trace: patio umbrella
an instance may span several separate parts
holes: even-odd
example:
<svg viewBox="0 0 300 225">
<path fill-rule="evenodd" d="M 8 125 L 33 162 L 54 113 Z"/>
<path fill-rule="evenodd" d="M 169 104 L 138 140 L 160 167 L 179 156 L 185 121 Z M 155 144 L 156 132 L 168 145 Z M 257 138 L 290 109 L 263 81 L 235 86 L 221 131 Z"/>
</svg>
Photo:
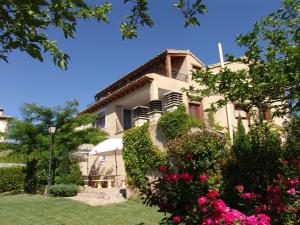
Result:
<svg viewBox="0 0 300 225">
<path fill-rule="evenodd" d="M 117 176 L 117 161 L 116 154 L 118 150 L 121 151 L 123 147 L 122 138 L 110 138 L 98 144 L 90 151 L 89 155 L 96 155 L 96 154 L 100 155 L 104 153 L 114 151 L 115 155 L 116 174 Z"/>
</svg>

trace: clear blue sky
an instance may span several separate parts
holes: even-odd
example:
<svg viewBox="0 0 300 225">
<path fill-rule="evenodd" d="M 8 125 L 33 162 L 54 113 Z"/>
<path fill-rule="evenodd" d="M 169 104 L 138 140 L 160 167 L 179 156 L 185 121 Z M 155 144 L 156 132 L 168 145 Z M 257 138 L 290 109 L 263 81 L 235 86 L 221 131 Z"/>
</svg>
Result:
<svg viewBox="0 0 300 225">
<path fill-rule="evenodd" d="M 80 101 L 80 110 L 92 101 L 95 93 L 128 72 L 167 48 L 182 49 L 189 49 L 201 59 L 204 63 L 209 64 L 218 62 L 217 42 L 222 42 L 224 53 L 232 53 L 237 56 L 242 55 L 243 51 L 234 44 L 235 36 L 250 30 L 254 22 L 262 16 L 266 15 L 280 7 L 280 0 L 203 0 L 210 12 L 200 17 L 201 27 L 183 28 L 183 20 L 179 12 L 171 6 L 176 0 L 171 1 L 165 0 L 149 0 L 152 16 L 156 25 L 151 29 L 145 28 L 139 29 L 139 35 L 137 39 L 123 41 L 119 29 L 119 24 L 123 16 L 128 13 L 128 9 L 118 0 L 113 0 L 113 9 L 110 15 L 110 25 L 100 24 L 93 21 L 84 21 L 79 24 L 75 39 L 65 40 L 61 32 L 54 31 L 50 33 L 51 37 L 57 39 L 60 47 L 71 56 L 68 71 L 61 70 L 54 65 L 49 57 L 45 57 L 45 62 L 41 63 L 31 58 L 27 54 L 16 51 L 9 56 L 9 64 L 0 61 L 0 107 L 6 108 L 5 114 L 19 117 L 19 107 L 24 103 L 36 103 L 46 106 L 53 106 L 62 104 L 67 100 L 76 99 Z"/>
</svg>

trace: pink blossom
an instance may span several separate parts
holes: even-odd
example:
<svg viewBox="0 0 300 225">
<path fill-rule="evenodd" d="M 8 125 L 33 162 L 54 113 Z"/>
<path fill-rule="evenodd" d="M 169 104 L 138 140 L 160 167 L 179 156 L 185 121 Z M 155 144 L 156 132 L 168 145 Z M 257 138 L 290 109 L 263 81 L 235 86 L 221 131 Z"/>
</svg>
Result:
<svg viewBox="0 0 300 225">
<path fill-rule="evenodd" d="M 288 163 L 288 161 L 282 159 L 280 160 L 279 160 L 282 165 L 286 166 Z"/>
<path fill-rule="evenodd" d="M 206 174 L 203 174 L 199 175 L 199 178 L 200 182 L 205 182 L 207 179 L 207 175 Z"/>
<path fill-rule="evenodd" d="M 295 188 L 290 188 L 292 189 L 287 190 L 287 193 L 291 195 L 295 195 L 296 193 L 296 192 Z"/>
<path fill-rule="evenodd" d="M 270 217 L 265 214 L 260 214 L 258 215 L 259 223 L 258 225 L 270 225 Z"/>
<path fill-rule="evenodd" d="M 206 208 L 200 208 L 199 211 L 201 213 L 205 213 L 209 210 Z"/>
<path fill-rule="evenodd" d="M 202 225 L 215 225 L 219 224 L 219 221 L 215 218 L 209 218 L 211 217 L 207 218 L 203 221 Z"/>
<path fill-rule="evenodd" d="M 216 195 L 217 197 L 219 193 L 217 193 L 219 192 L 214 189 L 210 189 L 207 193 L 206 195 L 208 198 L 212 198 L 211 199 L 216 197 Z"/>
<path fill-rule="evenodd" d="M 238 192 L 243 192 L 244 190 L 244 186 L 242 185 L 236 185 L 235 188 Z"/>
<path fill-rule="evenodd" d="M 253 193 L 243 193 L 242 196 L 242 198 L 247 199 L 254 199 L 255 198 L 255 194 Z"/>
<path fill-rule="evenodd" d="M 207 197 L 203 196 L 199 198 L 198 199 L 198 205 L 200 206 L 205 204 L 207 200 Z"/>
<path fill-rule="evenodd" d="M 244 221 L 243 220 L 243 225 L 258 225 L 259 223 L 258 222 L 258 218 L 254 215 L 246 217 Z"/>
<path fill-rule="evenodd" d="M 268 186 L 267 189 L 268 192 L 273 193 L 278 193 L 282 190 L 278 187 Z"/>
<path fill-rule="evenodd" d="M 186 182 L 191 182 L 193 178 L 193 176 L 188 173 L 184 173 L 180 175 L 180 178 Z"/>
<path fill-rule="evenodd" d="M 177 215 L 173 217 L 172 221 L 177 224 L 181 222 L 181 217 L 178 215 Z"/>
<path fill-rule="evenodd" d="M 225 212 L 229 211 L 229 207 L 227 207 L 225 203 L 220 199 L 216 200 L 213 202 L 214 209 L 218 212 L 224 213 Z"/>
</svg>

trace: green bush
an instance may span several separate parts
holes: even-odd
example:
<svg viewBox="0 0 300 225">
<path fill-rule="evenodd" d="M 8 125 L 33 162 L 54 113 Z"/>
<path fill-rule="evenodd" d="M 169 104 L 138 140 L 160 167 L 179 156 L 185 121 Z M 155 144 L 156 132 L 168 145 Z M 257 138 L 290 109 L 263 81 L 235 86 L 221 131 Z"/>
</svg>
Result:
<svg viewBox="0 0 300 225">
<path fill-rule="evenodd" d="M 59 184 L 71 184 L 82 185 L 84 184 L 84 180 L 82 174 L 82 173 L 78 164 L 76 163 L 72 163 L 70 166 L 69 171 L 68 173 L 64 175 L 58 176 L 55 178 L 55 182 Z"/>
<path fill-rule="evenodd" d="M 56 184 L 58 185 L 54 185 L 49 188 L 49 193 L 55 196 L 67 197 L 74 196 L 78 193 L 78 186 L 73 184 Z"/>
<path fill-rule="evenodd" d="M 222 185 L 221 170 L 227 151 L 225 147 L 225 139 L 222 137 L 210 132 L 204 131 L 205 132 L 187 134 L 169 141 L 167 145 L 167 155 L 171 165 L 173 165 L 169 167 L 182 168 L 182 167 L 189 168 L 195 174 L 208 173 L 210 178 L 209 182 L 211 186 L 218 188 Z"/>
<path fill-rule="evenodd" d="M 161 152 L 153 145 L 148 128 L 149 124 L 145 124 L 140 127 L 136 127 L 126 131 L 123 138 L 123 157 L 128 178 L 128 181 L 130 185 L 141 188 L 145 187 L 147 183 L 146 175 L 151 172 L 157 169 L 162 163 L 164 158 Z"/>
<path fill-rule="evenodd" d="M 4 167 L 0 168 L 0 192 L 13 191 L 19 191 L 23 190 L 25 174 L 24 173 L 24 168 L 19 166 L 14 166 L 16 167 Z"/>
<path fill-rule="evenodd" d="M 232 188 L 237 185 L 243 185 L 246 192 L 262 193 L 266 190 L 268 185 L 276 178 L 277 173 L 279 173 L 280 161 L 283 152 L 281 146 L 279 135 L 276 131 L 270 129 L 270 125 L 260 120 L 254 120 L 250 127 L 248 134 L 245 133 L 245 130 L 240 120 L 232 148 L 231 155 L 223 169 L 224 185 L 224 199 L 235 208 L 240 208 L 237 204 L 236 193 Z"/>
<path fill-rule="evenodd" d="M 182 103 L 175 111 L 171 112 L 165 112 L 161 117 L 158 122 L 158 129 L 167 140 L 170 140 L 176 137 L 178 137 L 188 132 L 189 131 L 191 127 L 203 127 L 203 122 L 196 119 L 190 116 L 186 113 L 186 109 L 184 105 Z"/>
</svg>

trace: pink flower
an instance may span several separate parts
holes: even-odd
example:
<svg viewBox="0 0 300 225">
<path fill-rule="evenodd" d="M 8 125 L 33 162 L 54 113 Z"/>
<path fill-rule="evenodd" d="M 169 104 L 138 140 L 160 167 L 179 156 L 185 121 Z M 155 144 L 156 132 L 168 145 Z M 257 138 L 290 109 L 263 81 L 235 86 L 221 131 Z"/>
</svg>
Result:
<svg viewBox="0 0 300 225">
<path fill-rule="evenodd" d="M 216 195 L 217 197 L 219 193 L 217 193 L 219 192 L 214 189 L 210 189 L 207 193 L 206 195 L 208 198 L 212 198 L 211 199 L 216 197 Z"/>
<path fill-rule="evenodd" d="M 159 171 L 163 173 L 167 171 L 167 168 L 164 166 L 160 166 L 159 169 Z"/>
<path fill-rule="evenodd" d="M 181 221 L 181 217 L 178 215 L 177 215 L 173 217 L 172 221 L 177 224 L 179 224 Z"/>
<path fill-rule="evenodd" d="M 268 186 L 267 189 L 268 192 L 273 193 L 278 193 L 282 190 L 278 187 Z"/>
<path fill-rule="evenodd" d="M 254 215 L 246 217 L 244 221 L 243 220 L 243 225 L 258 225 L 259 223 L 258 222 L 258 218 Z"/>
<path fill-rule="evenodd" d="M 242 185 L 236 185 L 235 188 L 238 192 L 243 192 L 244 190 L 244 186 Z"/>
<path fill-rule="evenodd" d="M 207 175 L 206 174 L 203 174 L 199 175 L 199 178 L 200 182 L 205 182 L 207 179 Z"/>
<path fill-rule="evenodd" d="M 180 175 L 180 178 L 186 182 L 191 182 L 193 178 L 193 176 L 188 173 L 184 173 Z"/>
<path fill-rule="evenodd" d="M 295 188 L 290 188 L 292 189 L 287 190 L 287 193 L 291 195 L 295 195 L 296 193 L 296 192 Z"/>
<path fill-rule="evenodd" d="M 245 217 L 245 215 L 238 211 L 233 209 L 230 209 L 229 211 L 223 214 L 222 213 L 223 218 L 225 221 L 225 223 L 227 223 L 231 224 L 238 220 L 238 221 L 242 221 Z"/>
<path fill-rule="evenodd" d="M 292 179 L 288 179 L 288 184 L 293 187 L 297 187 L 299 184 L 299 180 L 296 178 Z"/>
<path fill-rule="evenodd" d="M 280 160 L 279 160 L 282 165 L 285 166 L 288 164 L 288 161 L 282 159 Z"/>
<path fill-rule="evenodd" d="M 205 213 L 209 210 L 206 208 L 200 208 L 199 211 L 201 213 Z"/>
<path fill-rule="evenodd" d="M 255 198 L 255 194 L 253 193 L 243 193 L 242 196 L 242 198 L 247 199 L 254 199 Z"/>
<path fill-rule="evenodd" d="M 198 205 L 200 206 L 205 204 L 207 200 L 207 197 L 203 196 L 203 197 L 198 198 Z"/>
<path fill-rule="evenodd" d="M 225 212 L 229 211 L 229 207 L 227 207 L 225 203 L 220 199 L 216 200 L 213 202 L 214 209 L 218 212 L 224 213 Z"/>
<path fill-rule="evenodd" d="M 264 214 L 260 214 L 257 216 L 259 220 L 259 225 L 270 225 L 270 217 Z"/>
</svg>

